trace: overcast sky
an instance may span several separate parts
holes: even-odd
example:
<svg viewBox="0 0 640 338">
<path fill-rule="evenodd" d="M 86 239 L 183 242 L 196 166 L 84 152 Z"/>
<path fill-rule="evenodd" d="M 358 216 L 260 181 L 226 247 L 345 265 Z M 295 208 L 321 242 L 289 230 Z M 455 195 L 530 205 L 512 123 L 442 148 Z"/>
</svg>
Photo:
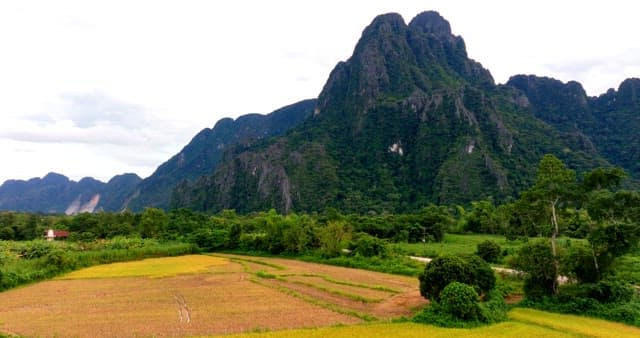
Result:
<svg viewBox="0 0 640 338">
<path fill-rule="evenodd" d="M 55 171 L 77 180 L 88 175 L 104 181 L 117 174 L 134 172 L 143 177 L 149 176 L 157 166 L 179 151 L 201 129 L 213 126 L 218 119 L 252 113 L 266 113 L 299 100 L 317 96 L 335 64 L 349 57 L 363 29 L 379 14 L 398 11 L 407 23 L 422 10 L 437 10 L 451 23 L 453 32 L 465 39 L 469 56 L 490 70 L 497 82 L 504 83 L 513 74 L 534 74 L 581 82 L 590 95 L 598 95 L 629 77 L 640 77 L 640 23 L 637 18 L 640 8 L 635 1 L 401 1 L 348 1 L 344 0 L 304 1 L 134 1 L 51 1 L 5 0 L 0 2 L 0 183 L 7 179 L 27 179 Z"/>
</svg>

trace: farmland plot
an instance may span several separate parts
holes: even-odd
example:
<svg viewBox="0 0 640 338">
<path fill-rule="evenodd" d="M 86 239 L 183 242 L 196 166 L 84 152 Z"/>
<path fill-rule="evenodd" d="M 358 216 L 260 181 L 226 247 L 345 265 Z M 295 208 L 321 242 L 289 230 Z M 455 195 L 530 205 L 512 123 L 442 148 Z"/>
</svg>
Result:
<svg viewBox="0 0 640 338">
<path fill-rule="evenodd" d="M 223 334 L 360 323 L 367 320 L 410 314 L 413 308 L 425 304 L 417 292 L 417 281 L 413 278 L 287 260 L 221 255 L 216 257 L 206 256 L 186 256 L 98 266 L 78 271 L 56 279 L 0 293 L 0 332 L 29 336 L 183 336 Z"/>
</svg>

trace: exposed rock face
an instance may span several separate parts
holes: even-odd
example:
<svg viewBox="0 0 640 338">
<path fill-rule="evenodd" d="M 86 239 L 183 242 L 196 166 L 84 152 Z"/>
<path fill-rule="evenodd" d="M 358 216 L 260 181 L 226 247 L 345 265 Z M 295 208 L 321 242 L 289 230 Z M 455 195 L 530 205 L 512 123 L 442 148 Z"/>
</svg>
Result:
<svg viewBox="0 0 640 338">
<path fill-rule="evenodd" d="M 489 72 L 478 63 L 468 58 L 463 38 L 451 34 L 449 23 L 436 12 L 423 12 L 406 25 L 401 16 L 393 13 L 379 16 L 365 29 L 350 58 L 335 67 L 321 93 L 314 114 L 303 124 L 291 130 L 286 136 L 228 154 L 228 160 L 211 175 L 194 183 L 181 185 L 174 193 L 174 205 L 215 211 L 230 207 L 242 212 L 274 208 L 284 212 L 295 210 L 313 211 L 333 207 L 346 211 L 367 212 L 402 211 L 420 208 L 429 203 L 462 203 L 481 198 L 505 199 L 531 182 L 537 162 L 544 153 L 554 153 L 580 167 L 588 166 L 580 158 L 594 158 L 593 163 L 605 163 L 587 149 L 578 149 L 562 140 L 561 133 L 533 116 L 527 96 L 511 87 L 496 86 Z"/>
<path fill-rule="evenodd" d="M 149 177 L 143 180 L 126 202 L 125 206 L 135 210 L 139 210 L 145 207 L 154 207 L 167 208 L 174 188 L 181 180 L 194 181 L 204 175 L 211 174 L 221 161 L 225 152 L 235 147 L 246 147 L 261 140 L 271 137 L 284 134 L 287 130 L 302 123 L 312 112 L 315 107 L 315 100 L 304 100 L 277 110 L 267 115 L 253 114 L 244 115 L 236 119 L 224 118 L 218 121 L 212 129 L 206 128 L 196 135 L 180 152 L 164 163 Z"/>
</svg>

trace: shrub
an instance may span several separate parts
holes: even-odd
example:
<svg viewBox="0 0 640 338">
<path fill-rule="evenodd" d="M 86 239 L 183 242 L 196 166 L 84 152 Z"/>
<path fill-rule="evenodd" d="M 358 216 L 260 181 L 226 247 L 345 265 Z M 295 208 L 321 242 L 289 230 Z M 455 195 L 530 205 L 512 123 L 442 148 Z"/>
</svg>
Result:
<svg viewBox="0 0 640 338">
<path fill-rule="evenodd" d="M 481 316 L 481 312 L 478 303 L 478 295 L 473 287 L 464 283 L 452 282 L 445 287 L 441 292 L 439 296 L 442 310 L 458 319 L 465 320 L 478 320 Z"/>
<path fill-rule="evenodd" d="M 389 256 L 389 250 L 388 245 L 385 241 L 367 234 L 358 234 L 356 239 L 350 243 L 349 248 L 351 250 L 356 254 L 366 257 L 370 257 L 377 256 L 383 258 Z"/>
<path fill-rule="evenodd" d="M 507 314 L 508 308 L 504 300 L 504 297 L 500 291 L 496 290 L 493 290 L 488 293 L 486 297 L 484 297 L 488 300 L 479 304 L 482 312 L 481 317 L 485 322 L 490 323 L 497 323 L 502 321 L 507 320 Z"/>
<path fill-rule="evenodd" d="M 419 276 L 421 296 L 438 302 L 440 293 L 450 282 L 458 282 L 467 284 L 475 288 L 478 293 L 485 294 L 495 287 L 495 276 L 488 263 L 476 256 L 463 256 L 445 255 L 436 258 L 426 265 L 424 272 Z"/>
<path fill-rule="evenodd" d="M 190 237 L 190 241 L 198 245 L 202 250 L 207 251 L 217 250 L 225 247 L 228 240 L 228 233 L 226 230 L 216 229 L 201 228 L 193 232 Z"/>
<path fill-rule="evenodd" d="M 570 248 L 562 260 L 562 269 L 565 274 L 576 278 L 579 282 L 588 283 L 596 283 L 600 278 L 600 274 L 595 267 L 593 254 L 591 249 L 584 245 L 575 245 Z"/>
<path fill-rule="evenodd" d="M 59 249 L 52 249 L 44 258 L 43 264 L 45 268 L 52 271 L 56 273 L 71 270 L 76 266 L 77 262 L 74 256 L 69 253 Z"/>
<path fill-rule="evenodd" d="M 635 292 L 633 288 L 626 283 L 612 279 L 607 279 L 594 283 L 585 283 L 568 285 L 561 287 L 559 296 L 560 300 L 569 302 L 570 301 L 577 298 L 588 298 L 596 300 L 601 303 L 628 302 L 632 300 Z"/>
<path fill-rule="evenodd" d="M 557 276 L 555 268 L 555 261 L 549 241 L 545 240 L 538 240 L 527 244 L 520 248 L 517 255 L 514 259 L 513 264 L 515 268 L 528 273 L 525 279 L 524 288 L 525 295 L 527 299 L 537 300 L 541 299 L 545 296 L 549 296 L 554 294 L 554 287 Z"/>
<path fill-rule="evenodd" d="M 490 263 L 496 263 L 499 259 L 501 255 L 502 250 L 499 244 L 494 241 L 489 240 L 485 240 L 477 245 L 477 255 L 486 261 Z"/>
</svg>

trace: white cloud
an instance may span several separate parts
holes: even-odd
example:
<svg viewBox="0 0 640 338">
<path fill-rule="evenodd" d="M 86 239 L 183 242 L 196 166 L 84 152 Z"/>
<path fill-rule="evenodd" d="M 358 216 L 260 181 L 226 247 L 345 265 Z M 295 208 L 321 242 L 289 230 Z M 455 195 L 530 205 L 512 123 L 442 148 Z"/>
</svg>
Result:
<svg viewBox="0 0 640 338">
<path fill-rule="evenodd" d="M 422 10 L 437 10 L 450 21 L 454 32 L 465 38 L 470 56 L 483 64 L 500 83 L 517 73 L 535 74 L 582 82 L 589 94 L 595 95 L 631 76 L 640 76 L 640 37 L 637 33 L 636 6 L 633 1 L 616 0 L 580 3 L 543 0 L 534 2 L 417 0 L 323 1 L 290 1 L 126 0 L 98 1 L 86 0 L 34 1 L 0 1 L 0 158 L 0 182 L 10 178 L 27 178 L 55 170 L 77 179 L 91 175 L 105 180 L 116 174 L 132 171 L 146 177 L 158 165 L 180 150 L 200 129 L 213 125 L 224 116 L 236 117 L 248 113 L 266 113 L 299 100 L 317 96 L 336 63 L 349 57 L 363 29 L 378 13 L 399 12 L 408 21 Z"/>
</svg>

